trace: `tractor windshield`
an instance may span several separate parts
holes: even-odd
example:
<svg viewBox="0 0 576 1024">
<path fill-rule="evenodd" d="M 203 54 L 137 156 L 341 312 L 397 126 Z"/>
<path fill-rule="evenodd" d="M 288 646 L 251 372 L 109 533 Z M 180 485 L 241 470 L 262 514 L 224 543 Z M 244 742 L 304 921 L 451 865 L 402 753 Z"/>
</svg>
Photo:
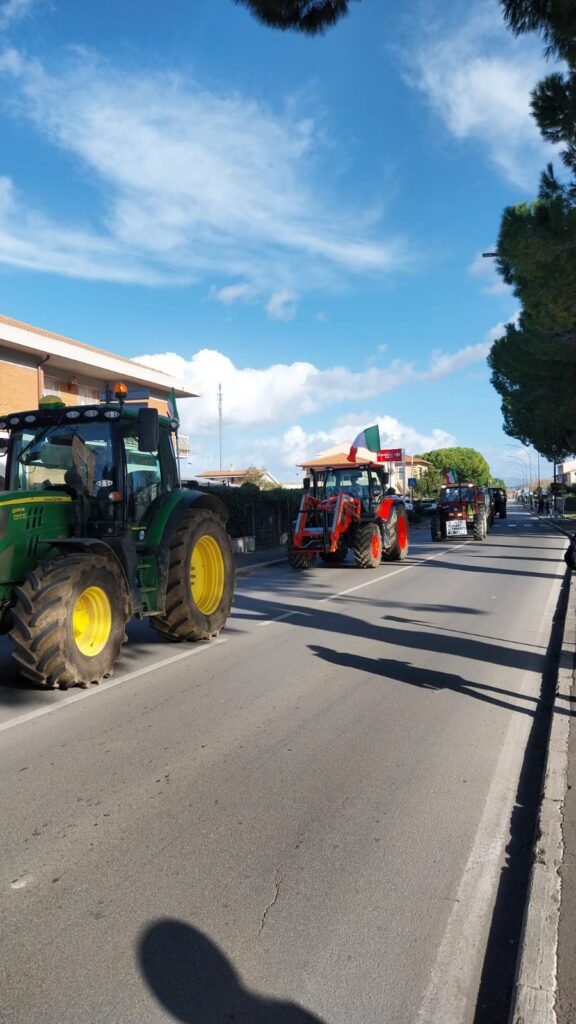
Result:
<svg viewBox="0 0 576 1024">
<path fill-rule="evenodd" d="M 474 500 L 474 495 L 473 488 L 464 486 L 443 487 L 440 496 L 440 502 L 445 503 L 464 501 L 469 502 Z"/>
<path fill-rule="evenodd" d="M 24 429 L 13 434 L 10 468 L 9 489 L 16 491 L 27 491 L 49 487 L 70 486 L 81 490 L 90 497 L 99 497 L 103 490 L 108 491 L 115 486 L 115 463 L 109 423 L 92 422 L 78 424 L 69 423 L 32 430 Z"/>
</svg>

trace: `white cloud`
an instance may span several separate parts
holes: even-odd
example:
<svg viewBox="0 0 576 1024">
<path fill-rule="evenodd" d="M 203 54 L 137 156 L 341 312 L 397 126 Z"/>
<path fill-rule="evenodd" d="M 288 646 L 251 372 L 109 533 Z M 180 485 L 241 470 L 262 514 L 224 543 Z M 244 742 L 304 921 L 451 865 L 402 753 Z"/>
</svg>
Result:
<svg viewBox="0 0 576 1024">
<path fill-rule="evenodd" d="M 324 133 L 310 117 L 297 117 L 292 103 L 282 115 L 238 93 L 211 93 L 194 80 L 166 72 L 124 72 L 83 50 L 53 71 L 11 49 L 0 55 L 0 72 L 11 86 L 10 109 L 64 154 L 74 175 L 79 167 L 86 169 L 102 195 L 106 214 L 99 227 L 65 227 L 46 214 L 32 209 L 26 197 L 13 192 L 11 213 L 2 215 L 0 260 L 41 269 L 83 277 L 108 276 L 112 280 L 192 282 L 207 278 L 222 280 L 214 294 L 222 302 L 240 301 L 261 293 L 272 314 L 286 317 L 293 306 L 280 296 L 338 283 L 348 275 L 384 274 L 407 265 L 408 249 L 401 240 L 377 240 L 378 211 L 341 208 L 314 179 L 324 155 Z M 42 253 L 51 231 L 53 236 L 46 260 Z"/>
<path fill-rule="evenodd" d="M 370 422 L 378 421 L 384 446 L 405 446 L 412 453 L 453 444 L 453 437 L 438 426 L 423 434 L 395 418 L 374 414 L 374 399 L 381 406 L 386 403 L 385 395 L 406 384 L 425 386 L 452 375 L 483 367 L 492 342 L 503 333 L 506 324 L 500 323 L 489 331 L 484 340 L 449 353 L 438 350 L 432 353 L 426 367 L 394 358 L 386 367 L 374 366 L 356 371 L 339 365 L 322 369 L 310 362 L 276 363 L 260 369 L 236 366 L 230 358 L 217 350 L 201 349 L 189 358 L 170 352 L 139 356 L 138 361 L 171 374 L 200 398 L 178 402 L 183 432 L 194 437 L 194 451 L 204 451 L 209 438 L 218 437 L 218 385 L 222 386 L 224 427 L 227 438 L 233 438 L 234 451 L 242 453 L 239 461 L 250 464 L 273 458 L 288 466 L 330 444 L 352 439 Z M 338 406 L 357 410 L 337 420 L 330 429 L 307 431 L 299 421 L 314 416 L 327 420 L 329 410 Z"/>
<path fill-rule="evenodd" d="M 252 285 L 245 283 L 237 283 L 217 289 L 211 289 L 211 297 L 225 305 L 230 305 L 239 302 L 253 302 L 257 295 L 257 291 Z"/>
<path fill-rule="evenodd" d="M 287 290 L 283 290 L 273 294 L 266 306 L 266 313 L 273 319 L 287 321 L 293 318 L 296 312 L 296 297 L 294 293 Z"/>
<path fill-rule="evenodd" d="M 259 450 L 261 454 L 260 462 L 275 461 L 287 469 L 297 466 L 329 447 L 342 443 L 350 443 L 366 426 L 367 422 L 378 423 L 382 447 L 402 447 L 409 455 L 438 448 L 453 446 L 455 442 L 454 436 L 440 428 L 434 428 L 428 434 L 423 434 L 392 416 L 377 416 L 368 413 L 360 417 L 349 417 L 339 421 L 328 430 L 307 432 L 300 424 L 293 425 L 279 437 L 262 441 Z"/>
<path fill-rule="evenodd" d="M 394 358 L 386 368 L 373 366 L 358 372 L 342 366 L 320 369 L 312 363 L 300 361 L 289 364 L 274 364 L 262 369 L 236 367 L 230 358 L 215 350 L 201 349 L 189 359 L 175 353 L 139 356 L 138 361 L 171 374 L 202 397 L 194 401 L 194 418 L 200 428 L 203 421 L 210 430 L 216 416 L 216 401 L 206 391 L 207 382 L 216 382 L 211 386 L 215 396 L 218 383 L 223 387 L 225 412 L 228 421 L 236 426 L 259 426 L 292 418 L 296 415 L 307 414 L 344 402 L 348 402 L 356 396 L 366 398 L 390 392 L 407 383 L 435 381 L 485 361 L 493 341 L 504 332 L 505 324 L 501 323 L 491 330 L 484 341 L 448 354 L 438 349 L 432 353 L 428 367 L 421 370 L 414 364 Z"/>
<path fill-rule="evenodd" d="M 483 283 L 482 292 L 491 295 L 512 295 L 512 290 L 505 282 L 496 270 L 493 258 L 484 257 L 481 253 L 477 253 L 473 261 L 468 268 L 468 273 L 479 280 Z"/>
<path fill-rule="evenodd" d="M 0 0 L 0 31 L 6 30 L 14 23 L 20 20 L 30 13 L 33 6 L 37 4 L 38 0 Z"/>
<path fill-rule="evenodd" d="M 505 28 L 501 12 L 496 5 L 476 2 L 465 7 L 466 19 L 456 25 L 444 23 L 438 8 L 433 21 L 435 27 L 409 55 L 410 63 L 406 78 L 422 92 L 451 135 L 460 140 L 473 139 L 485 148 L 492 163 L 516 186 L 533 190 L 538 173 L 544 161 L 555 152 L 541 137 L 530 112 L 530 93 L 540 77 L 551 71 L 542 54 L 541 43 L 531 38 L 515 39 Z"/>
</svg>

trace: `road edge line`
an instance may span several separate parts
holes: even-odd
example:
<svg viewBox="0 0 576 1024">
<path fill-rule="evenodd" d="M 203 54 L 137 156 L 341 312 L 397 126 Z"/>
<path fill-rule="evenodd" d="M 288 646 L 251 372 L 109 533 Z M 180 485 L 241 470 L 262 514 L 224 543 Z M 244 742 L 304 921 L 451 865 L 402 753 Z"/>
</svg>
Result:
<svg viewBox="0 0 576 1024">
<path fill-rule="evenodd" d="M 552 709 L 543 788 L 533 855 L 533 861 L 521 936 L 509 1020 L 509 1024 L 527 1024 L 533 1020 L 541 1024 L 557 1024 L 556 1010 L 558 933 L 561 905 L 561 870 L 564 852 L 563 813 L 567 789 L 568 741 L 571 722 L 569 697 L 573 686 L 576 651 L 576 588 L 571 577 L 568 582 L 569 592 L 564 625 L 556 692 Z"/>
</svg>

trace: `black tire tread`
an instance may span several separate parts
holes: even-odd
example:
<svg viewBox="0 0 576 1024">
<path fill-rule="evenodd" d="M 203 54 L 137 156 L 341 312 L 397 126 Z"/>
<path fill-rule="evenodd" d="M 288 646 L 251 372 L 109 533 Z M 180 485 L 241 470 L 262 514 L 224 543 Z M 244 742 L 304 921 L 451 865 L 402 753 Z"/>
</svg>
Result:
<svg viewBox="0 0 576 1024">
<path fill-rule="evenodd" d="M 408 519 L 405 511 L 395 508 L 392 513 L 396 522 L 390 524 L 394 529 L 395 537 L 389 548 L 383 547 L 382 557 L 383 561 L 389 562 L 406 559 L 409 552 L 409 536 Z M 407 533 L 407 542 L 405 547 L 401 548 L 398 538 L 398 523 L 399 519 L 404 519 Z"/>
<path fill-rule="evenodd" d="M 103 555 L 72 554 L 39 564 L 15 590 L 15 602 L 12 612 L 11 638 L 13 645 L 12 655 L 22 674 L 43 689 L 98 683 L 110 673 L 126 639 L 124 627 L 131 614 L 130 603 L 122 571 L 112 559 Z M 67 654 L 66 635 L 71 603 L 66 594 L 76 583 L 79 589 L 89 585 L 90 573 L 97 570 L 114 579 L 119 599 L 115 606 L 112 601 L 113 624 L 108 647 L 94 659 L 76 658 Z M 121 630 L 115 628 L 114 616 L 123 618 Z"/>
<path fill-rule="evenodd" d="M 224 625 L 229 614 L 234 593 L 234 565 L 229 538 L 220 518 L 209 510 L 185 509 L 179 525 L 168 543 L 168 575 L 164 613 L 150 618 L 150 625 L 163 637 L 174 642 L 207 640 L 218 635 Z M 204 527 L 215 528 L 224 562 L 225 574 L 224 587 L 221 606 L 209 617 L 203 616 L 193 604 L 186 579 L 188 562 L 185 567 L 183 562 L 187 559 L 191 531 Z"/>
<path fill-rule="evenodd" d="M 373 554 L 371 547 L 372 541 L 375 531 L 380 532 L 376 523 L 367 522 L 359 524 L 354 531 L 352 542 L 352 548 L 355 560 L 358 567 L 365 568 L 375 568 L 381 563 L 381 555 L 376 559 Z"/>
</svg>

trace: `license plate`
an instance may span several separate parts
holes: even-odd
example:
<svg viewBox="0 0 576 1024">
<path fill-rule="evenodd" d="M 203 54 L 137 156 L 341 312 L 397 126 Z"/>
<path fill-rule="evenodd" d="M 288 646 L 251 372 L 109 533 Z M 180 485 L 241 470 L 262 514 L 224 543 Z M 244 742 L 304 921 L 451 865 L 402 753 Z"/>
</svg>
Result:
<svg viewBox="0 0 576 1024">
<path fill-rule="evenodd" d="M 466 522 L 462 520 L 455 520 L 446 522 L 446 536 L 467 536 L 467 531 Z"/>
</svg>

